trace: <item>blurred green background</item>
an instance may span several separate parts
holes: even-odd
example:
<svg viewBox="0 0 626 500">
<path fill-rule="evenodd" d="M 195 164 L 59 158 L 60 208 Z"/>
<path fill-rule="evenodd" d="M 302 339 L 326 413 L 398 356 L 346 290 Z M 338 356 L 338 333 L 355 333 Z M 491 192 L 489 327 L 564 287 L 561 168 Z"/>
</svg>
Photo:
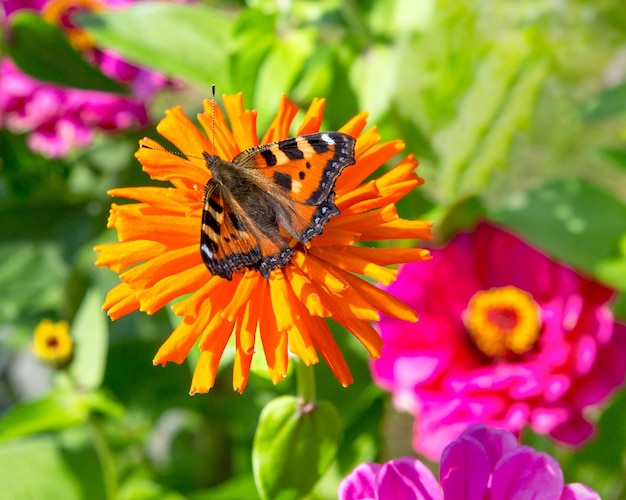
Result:
<svg viewBox="0 0 626 500">
<path fill-rule="evenodd" d="M 128 60 L 163 72 L 180 84 L 160 93 L 150 105 L 151 126 L 142 130 L 98 136 L 92 145 L 54 160 L 30 152 L 22 135 L 0 130 L 0 484 L 4 498 L 166 498 L 219 499 L 255 498 L 250 452 L 259 412 L 275 396 L 294 393 L 293 376 L 274 387 L 259 366 L 243 396 L 232 391 L 230 362 L 224 358 L 216 386 L 208 396 L 187 396 L 194 360 L 179 366 L 152 367 L 151 358 L 177 322 L 166 310 L 151 317 L 137 312 L 112 323 L 100 310 L 105 293 L 119 280 L 111 271 L 94 267 L 93 244 L 115 241 L 113 231 L 106 230 L 110 188 L 150 182 L 133 156 L 139 137 L 158 138 L 154 126 L 168 108 L 179 103 L 193 117 L 215 83 L 218 95 L 243 91 L 246 108 L 259 110 L 259 132 L 271 121 L 283 92 L 305 109 L 314 96 L 327 98 L 323 129 L 335 130 L 359 111 L 370 111 L 369 124 L 378 126 L 384 141 L 400 137 L 418 158 L 425 185 L 400 202 L 401 216 L 435 220 L 435 234 L 441 241 L 483 217 L 511 228 L 553 256 L 623 293 L 626 288 L 626 10 L 622 0 L 419 1 L 253 0 L 187 3 L 140 2 L 125 10 L 80 15 L 79 20 L 100 47 L 114 48 Z M 371 384 L 365 350 L 341 330 L 335 332 L 356 381 L 344 390 L 323 365 L 316 368 L 319 398 L 332 401 L 343 418 L 344 432 L 337 460 L 309 498 L 335 498 L 337 481 L 362 460 L 386 460 L 407 452 L 410 418 L 391 412 L 387 395 Z M 529 442 L 560 459 L 567 481 L 585 482 L 609 499 L 626 498 L 625 426 L 626 399 L 622 392 L 600 416 L 599 437 L 579 451 L 562 450 L 539 436 L 527 436 Z M 45 50 L 59 36 L 24 18 L 15 26 L 5 25 L 3 53 L 40 79 L 95 89 L 105 85 L 98 75 L 80 68 L 70 50 Z M 68 374 L 55 372 L 38 364 L 29 348 L 34 328 L 42 318 L 71 320 L 77 352 Z M 620 294 L 615 305 L 616 316 L 626 318 L 626 302 Z"/>
</svg>

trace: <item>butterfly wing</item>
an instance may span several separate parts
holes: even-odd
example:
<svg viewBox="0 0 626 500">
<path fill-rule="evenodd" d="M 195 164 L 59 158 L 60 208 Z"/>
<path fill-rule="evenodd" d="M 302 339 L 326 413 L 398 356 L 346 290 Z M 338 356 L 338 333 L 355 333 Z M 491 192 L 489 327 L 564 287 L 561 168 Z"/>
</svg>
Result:
<svg viewBox="0 0 626 500">
<path fill-rule="evenodd" d="M 334 187 L 337 179 L 345 167 L 355 163 L 354 149 L 356 140 L 348 135 L 337 132 L 324 132 L 296 137 L 264 145 L 244 151 L 234 158 L 233 163 L 258 171 L 265 177 L 264 187 L 275 207 L 278 223 L 283 229 L 302 243 L 310 241 L 314 236 L 319 235 L 330 218 L 340 213 L 334 203 Z"/>
<path fill-rule="evenodd" d="M 200 246 L 202 259 L 209 271 L 231 281 L 233 272 L 245 268 L 259 271 L 265 278 L 269 278 L 269 273 L 272 269 L 286 265 L 294 252 L 280 236 L 277 226 L 264 222 L 264 215 L 267 211 L 262 208 L 255 213 L 261 220 L 254 220 L 248 212 L 231 193 L 225 190 L 212 179 L 205 187 Z"/>
<path fill-rule="evenodd" d="M 336 181 L 344 168 L 355 163 L 354 153 L 355 139 L 348 135 L 337 132 L 324 132 L 301 136 L 263 145 L 244 151 L 235 157 L 233 163 L 246 167 L 257 168 L 277 186 L 290 195 L 288 196 L 296 202 L 307 205 L 318 205 L 324 201 L 333 189 Z"/>
</svg>

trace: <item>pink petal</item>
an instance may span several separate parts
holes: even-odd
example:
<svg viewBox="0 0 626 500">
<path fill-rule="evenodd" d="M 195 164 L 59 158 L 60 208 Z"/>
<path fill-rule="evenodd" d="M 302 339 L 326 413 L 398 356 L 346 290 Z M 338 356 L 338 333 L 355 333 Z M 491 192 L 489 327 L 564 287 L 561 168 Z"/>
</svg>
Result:
<svg viewBox="0 0 626 500">
<path fill-rule="evenodd" d="M 359 465 L 347 476 L 340 483 L 338 489 L 338 496 L 339 500 L 357 500 L 374 499 L 376 495 L 376 477 L 381 468 L 381 464 L 371 463 L 364 463 Z"/>
<path fill-rule="evenodd" d="M 491 492 L 491 500 L 526 500 L 531 498 L 535 500 L 551 500 L 558 499 L 561 494 L 564 484 L 562 471 L 557 461 L 544 453 L 539 453 L 527 446 L 522 446 L 506 454 L 495 467 L 493 474 Z"/>
<path fill-rule="evenodd" d="M 602 500 L 599 494 L 587 486 L 579 483 L 570 483 L 564 487 L 563 491 L 561 495 L 560 500 Z"/>
<path fill-rule="evenodd" d="M 464 433 L 460 438 L 447 446 L 442 455 L 440 469 L 440 478 L 445 498 L 464 500 L 482 500 L 488 488 L 488 483 L 492 468 L 488 454 L 479 440 Z"/>
<path fill-rule="evenodd" d="M 378 476 L 378 485 L 376 497 L 377 500 L 397 499 L 410 500 L 443 500 L 443 498 L 440 486 L 433 474 L 421 461 L 411 457 L 404 457 L 390 461 L 382 466 Z"/>
</svg>

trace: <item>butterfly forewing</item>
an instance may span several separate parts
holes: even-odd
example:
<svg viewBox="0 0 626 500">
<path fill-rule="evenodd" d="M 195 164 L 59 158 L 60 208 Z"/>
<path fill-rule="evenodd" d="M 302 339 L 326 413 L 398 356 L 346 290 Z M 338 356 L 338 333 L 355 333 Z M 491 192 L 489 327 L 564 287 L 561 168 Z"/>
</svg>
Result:
<svg viewBox="0 0 626 500">
<path fill-rule="evenodd" d="M 315 206 L 323 201 L 333 189 L 337 178 L 346 166 L 354 164 L 354 153 L 355 139 L 345 134 L 337 132 L 324 132 L 296 137 L 273 143 L 263 145 L 240 153 L 233 161 L 243 166 L 256 167 L 276 185 L 289 194 L 290 198 L 299 203 Z"/>
<path fill-rule="evenodd" d="M 202 258 L 210 272 L 228 279 L 232 279 L 232 273 L 242 268 L 257 270 L 267 279 L 271 270 L 286 265 L 293 253 L 287 240 L 293 238 L 303 244 L 322 233 L 327 220 L 340 213 L 334 203 L 334 185 L 341 172 L 346 166 L 354 164 L 354 138 L 334 131 L 297 137 L 249 149 L 236 156 L 231 163 L 205 153 L 204 157 L 213 176 L 205 188 L 202 222 L 201 245 Z"/>
</svg>

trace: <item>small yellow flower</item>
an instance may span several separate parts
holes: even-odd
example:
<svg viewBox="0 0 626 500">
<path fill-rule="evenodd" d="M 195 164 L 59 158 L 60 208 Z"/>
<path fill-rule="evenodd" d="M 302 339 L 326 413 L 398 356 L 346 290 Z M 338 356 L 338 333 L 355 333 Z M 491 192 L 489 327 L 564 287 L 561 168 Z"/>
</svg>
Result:
<svg viewBox="0 0 626 500">
<path fill-rule="evenodd" d="M 32 350 L 39 359 L 47 364 L 56 368 L 65 368 L 72 360 L 74 347 L 72 339 L 69 334 L 69 323 L 66 321 L 60 321 L 55 323 L 48 319 L 43 319 L 34 330 L 34 341 L 32 345 Z"/>
<path fill-rule="evenodd" d="M 412 238 L 430 239 L 430 222 L 401 220 L 394 204 L 424 181 L 414 173 L 418 161 L 411 154 L 375 179 L 371 175 L 404 148 L 402 140 L 381 143 L 375 126 L 364 133 L 367 113 L 360 113 L 338 130 L 356 138 L 355 164 L 345 169 L 335 184 L 335 203 L 341 213 L 328 221 L 322 234 L 312 239 L 306 247 L 296 244 L 292 258 L 284 267 L 272 270 L 269 280 L 254 270 L 234 274 L 231 281 L 211 274 L 202 262 L 199 243 L 204 189 L 211 175 L 201 154 L 210 151 L 228 161 L 245 149 L 290 137 L 290 126 L 299 108 L 283 96 L 275 119 L 260 142 L 256 130 L 256 111 L 244 110 L 242 94 L 222 98 L 230 126 L 219 108 L 205 100 L 205 111 L 197 117 L 208 136 L 203 135 L 178 106 L 168 111 L 156 130 L 185 154 L 190 154 L 188 159 L 164 151 L 162 145 L 145 138 L 136 156 L 151 178 L 172 183 L 172 187 L 145 187 L 112 189 L 110 195 L 137 200 L 131 204 L 113 204 L 108 226 L 117 230 L 120 243 L 99 245 L 97 265 L 106 266 L 119 273 L 122 282 L 110 291 L 103 307 L 114 320 L 139 308 L 150 315 L 177 297 L 189 295 L 172 307 L 183 320 L 154 357 L 154 364 L 181 363 L 196 343 L 201 353 L 192 381 L 191 393 L 207 393 L 214 384 L 218 363 L 232 334 L 236 339 L 233 382 L 234 389 L 242 393 L 246 385 L 258 334 L 272 380 L 276 383 L 287 374 L 288 350 L 300 357 L 308 365 L 318 363 L 320 354 L 343 386 L 352 383 L 351 374 L 324 318 L 331 318 L 349 330 L 365 347 L 372 357 L 379 357 L 383 341 L 369 322 L 379 321 L 379 311 L 403 320 L 416 322 L 417 316 L 408 306 L 358 275 L 389 285 L 398 273 L 386 265 L 429 259 L 427 250 L 411 248 L 374 248 L 356 246 L 356 242 Z M 320 132 L 325 101 L 317 98 L 311 105 L 295 135 Z"/>
</svg>

